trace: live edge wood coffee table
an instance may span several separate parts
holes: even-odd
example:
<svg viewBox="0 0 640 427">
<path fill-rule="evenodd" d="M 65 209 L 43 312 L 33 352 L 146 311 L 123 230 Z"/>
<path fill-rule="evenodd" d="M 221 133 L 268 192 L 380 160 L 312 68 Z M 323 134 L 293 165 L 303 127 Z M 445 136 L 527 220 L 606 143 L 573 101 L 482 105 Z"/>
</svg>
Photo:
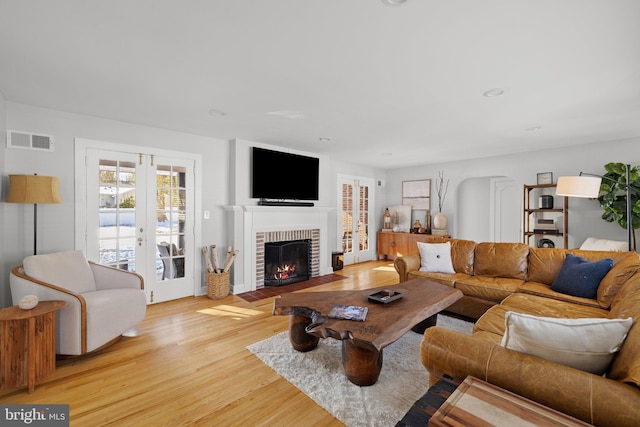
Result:
<svg viewBox="0 0 640 427">
<path fill-rule="evenodd" d="M 382 367 L 383 348 L 397 340 L 411 329 L 421 333 L 428 327 L 435 325 L 436 315 L 462 297 L 461 291 L 432 281 L 420 279 L 412 279 L 396 285 L 360 290 L 290 293 L 284 294 L 274 301 L 273 315 L 290 315 L 289 324 L 289 338 L 294 349 L 303 352 L 310 351 L 316 347 L 320 338 L 333 338 L 342 341 L 342 351 L 343 365 L 347 378 L 353 383 L 360 386 L 372 385 L 377 381 Z M 335 304 L 362 306 L 369 307 L 365 322 L 327 318 L 327 314 Z M 387 304 L 369 301 L 367 296 L 382 289 L 388 289 L 403 293 L 403 297 Z"/>
</svg>

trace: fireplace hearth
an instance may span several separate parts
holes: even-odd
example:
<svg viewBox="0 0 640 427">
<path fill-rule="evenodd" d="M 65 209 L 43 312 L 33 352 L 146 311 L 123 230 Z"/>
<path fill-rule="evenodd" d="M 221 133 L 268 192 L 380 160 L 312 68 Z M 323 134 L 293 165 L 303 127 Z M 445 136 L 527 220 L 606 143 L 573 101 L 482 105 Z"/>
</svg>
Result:
<svg viewBox="0 0 640 427">
<path fill-rule="evenodd" d="M 281 286 L 308 280 L 310 277 L 310 255 L 311 239 L 301 239 L 297 240 L 272 242 L 266 242 L 264 248 L 264 286 Z"/>
</svg>

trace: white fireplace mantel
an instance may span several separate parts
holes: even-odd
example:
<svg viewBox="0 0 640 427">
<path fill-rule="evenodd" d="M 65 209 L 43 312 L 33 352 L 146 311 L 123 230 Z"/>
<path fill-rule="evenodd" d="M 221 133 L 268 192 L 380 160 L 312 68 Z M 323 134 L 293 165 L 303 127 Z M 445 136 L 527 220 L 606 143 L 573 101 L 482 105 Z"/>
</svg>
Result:
<svg viewBox="0 0 640 427">
<path fill-rule="evenodd" d="M 267 206 L 246 205 L 242 206 L 229 206 L 225 207 L 228 217 L 228 222 L 232 228 L 230 238 L 234 243 L 234 248 L 240 251 L 232 269 L 232 280 L 234 294 L 256 290 L 256 234 L 262 232 L 297 230 L 319 230 L 319 251 L 320 275 L 331 274 L 333 270 L 331 266 L 331 249 L 328 243 L 328 227 L 329 214 L 336 208 L 325 207 Z"/>
</svg>

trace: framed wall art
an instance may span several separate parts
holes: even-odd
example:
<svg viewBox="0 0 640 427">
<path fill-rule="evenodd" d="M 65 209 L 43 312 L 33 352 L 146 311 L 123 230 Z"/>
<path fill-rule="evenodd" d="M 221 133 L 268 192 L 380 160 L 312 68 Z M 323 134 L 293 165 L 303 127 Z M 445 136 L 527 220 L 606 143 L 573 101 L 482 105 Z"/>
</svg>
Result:
<svg viewBox="0 0 640 427">
<path fill-rule="evenodd" d="M 422 180 L 402 181 L 402 204 L 411 206 L 412 210 L 430 210 L 431 192 L 431 179 L 426 179 Z"/>
</svg>

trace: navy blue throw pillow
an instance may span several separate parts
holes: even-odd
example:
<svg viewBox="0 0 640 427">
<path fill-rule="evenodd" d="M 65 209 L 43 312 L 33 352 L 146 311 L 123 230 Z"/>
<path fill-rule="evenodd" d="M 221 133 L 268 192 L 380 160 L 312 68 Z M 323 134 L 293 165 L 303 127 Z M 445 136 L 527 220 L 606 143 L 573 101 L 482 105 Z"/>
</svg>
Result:
<svg viewBox="0 0 640 427">
<path fill-rule="evenodd" d="M 601 281 L 610 270 L 613 264 L 613 260 L 608 258 L 593 262 L 590 262 L 581 257 L 568 254 L 560 270 L 551 287 L 554 291 L 574 296 L 587 298 L 596 299 L 598 287 Z"/>
</svg>

